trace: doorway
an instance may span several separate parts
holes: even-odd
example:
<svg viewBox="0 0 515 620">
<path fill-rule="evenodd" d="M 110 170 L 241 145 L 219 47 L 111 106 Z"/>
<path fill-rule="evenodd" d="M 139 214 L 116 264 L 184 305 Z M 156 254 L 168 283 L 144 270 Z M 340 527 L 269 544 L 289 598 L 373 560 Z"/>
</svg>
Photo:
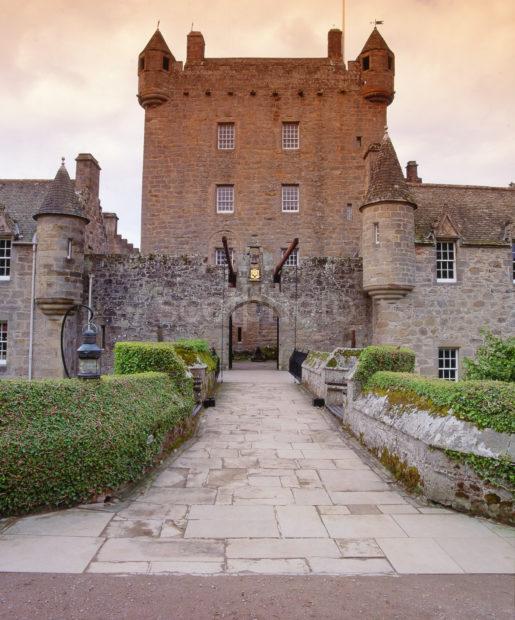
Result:
<svg viewBox="0 0 515 620">
<path fill-rule="evenodd" d="M 247 302 L 237 307 L 229 317 L 229 369 L 249 369 L 253 370 L 279 368 L 279 335 L 280 323 L 278 314 L 270 306 L 257 302 Z"/>
</svg>

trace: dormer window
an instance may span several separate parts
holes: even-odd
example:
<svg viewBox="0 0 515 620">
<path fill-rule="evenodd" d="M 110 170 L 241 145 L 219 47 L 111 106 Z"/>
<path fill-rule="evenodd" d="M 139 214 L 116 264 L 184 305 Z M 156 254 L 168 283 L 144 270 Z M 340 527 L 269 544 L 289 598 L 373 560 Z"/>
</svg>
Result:
<svg viewBox="0 0 515 620">
<path fill-rule="evenodd" d="M 370 57 L 368 56 L 366 56 L 362 58 L 362 67 L 363 71 L 368 71 L 370 68 Z"/>
<path fill-rule="evenodd" d="M 11 257 L 11 249 L 12 251 L 11 239 L 5 238 L 0 238 L 0 281 L 4 280 L 5 281 L 10 279 Z"/>
<path fill-rule="evenodd" d="M 169 71 L 170 67 L 170 58 L 166 56 L 163 56 L 162 62 L 162 66 L 163 70 L 168 71 Z"/>
<path fill-rule="evenodd" d="M 145 60 L 144 56 L 141 56 L 139 59 L 139 69 L 140 71 L 145 69 Z"/>
</svg>

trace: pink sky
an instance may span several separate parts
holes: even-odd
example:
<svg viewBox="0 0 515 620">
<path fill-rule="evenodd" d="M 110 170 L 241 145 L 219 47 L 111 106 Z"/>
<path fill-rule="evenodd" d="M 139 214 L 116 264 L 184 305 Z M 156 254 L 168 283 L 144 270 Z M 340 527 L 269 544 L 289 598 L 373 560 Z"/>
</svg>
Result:
<svg viewBox="0 0 515 620">
<path fill-rule="evenodd" d="M 101 198 L 104 210 L 119 213 L 121 233 L 139 245 L 139 230 L 143 128 L 143 111 L 137 104 L 136 58 L 161 19 L 161 29 L 176 59 L 184 60 L 187 33 L 193 25 L 204 33 L 207 56 L 325 56 L 327 29 L 341 25 L 342 0 L 182 0 L 178 3 L 165 0 L 0 0 L 0 49 L 3 67 L 0 73 L 0 178 L 53 178 L 63 154 L 72 173 L 77 152 L 93 152 L 102 166 Z M 515 177 L 515 134 L 514 127 L 515 91 L 515 2 L 508 0 L 347 0 L 346 57 L 354 59 L 367 39 L 374 18 L 385 20 L 380 30 L 396 56 L 396 99 L 389 109 L 389 130 L 402 163 L 415 158 L 424 181 L 507 186 Z"/>
</svg>

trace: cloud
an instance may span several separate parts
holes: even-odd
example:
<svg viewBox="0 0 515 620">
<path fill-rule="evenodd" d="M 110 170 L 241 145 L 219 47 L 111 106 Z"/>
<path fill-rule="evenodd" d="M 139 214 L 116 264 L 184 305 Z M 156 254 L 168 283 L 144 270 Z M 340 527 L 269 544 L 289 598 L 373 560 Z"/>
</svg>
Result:
<svg viewBox="0 0 515 620">
<path fill-rule="evenodd" d="M 136 58 L 161 19 L 161 29 L 177 59 L 185 59 L 186 35 L 192 23 L 205 34 L 207 56 L 277 56 L 314 57 L 326 55 L 326 30 L 341 23 L 341 0 L 282 0 L 184 0 L 178 4 L 165 0 L 0 0 L 0 54 L 3 62 L 0 77 L 0 177 L 53 178 L 61 155 L 66 155 L 70 172 L 77 152 L 92 152 L 103 166 L 101 192 L 104 209 L 120 214 L 119 230 L 138 244 L 143 140 L 143 112 L 137 104 Z M 514 41 L 515 3 L 497 0 L 347 0 L 346 54 L 354 59 L 369 35 L 374 18 L 385 20 L 381 30 L 396 56 L 396 99 L 389 109 L 389 128 L 401 161 L 417 159 L 425 181 L 507 185 L 514 178 L 515 142 L 512 107 L 515 96 L 515 46 Z"/>
</svg>

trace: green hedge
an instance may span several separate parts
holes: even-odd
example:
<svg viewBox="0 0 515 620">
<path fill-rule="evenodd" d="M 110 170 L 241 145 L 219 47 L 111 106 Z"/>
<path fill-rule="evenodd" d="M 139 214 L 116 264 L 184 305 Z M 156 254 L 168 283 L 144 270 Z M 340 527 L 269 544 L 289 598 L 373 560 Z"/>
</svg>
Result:
<svg viewBox="0 0 515 620">
<path fill-rule="evenodd" d="M 116 342 L 114 350 L 114 371 L 116 375 L 126 375 L 144 372 L 164 372 L 169 374 L 179 392 L 184 395 L 192 395 L 193 385 L 192 380 L 187 370 L 186 364 L 176 350 L 175 345 L 169 342 Z"/>
<path fill-rule="evenodd" d="M 372 375 L 378 371 L 413 372 L 415 367 L 415 354 L 411 349 L 388 345 L 382 345 L 378 346 L 369 346 L 362 350 L 359 357 L 359 363 L 358 368 L 355 374 L 355 379 L 365 385 Z"/>
<path fill-rule="evenodd" d="M 174 345 L 179 348 L 196 352 L 200 352 L 209 353 L 210 347 L 208 341 L 203 339 L 179 339 L 174 341 Z"/>
<path fill-rule="evenodd" d="M 460 419 L 473 423 L 479 428 L 490 428 L 499 432 L 515 433 L 515 384 L 496 381 L 465 381 L 453 382 L 441 379 L 430 379 L 413 374 L 389 372 L 376 372 L 365 385 L 366 390 L 388 396 L 391 403 L 413 405 L 444 415 L 450 413 Z"/>
<path fill-rule="evenodd" d="M 503 339 L 483 329 L 481 333 L 484 339 L 483 343 L 478 349 L 474 359 L 466 358 L 463 361 L 465 372 L 466 380 L 494 380 L 511 382 L 515 382 L 515 337 L 510 337 Z"/>
<path fill-rule="evenodd" d="M 0 380 L 0 516 L 22 513 L 45 507 L 64 507 L 87 501 L 93 496 L 137 479 L 155 462 L 171 432 L 179 433 L 193 408 L 193 400 L 178 393 L 171 377 L 161 372 L 127 376 L 107 376 L 99 380 L 82 381 L 77 379 L 32 381 L 20 380 Z"/>
</svg>

